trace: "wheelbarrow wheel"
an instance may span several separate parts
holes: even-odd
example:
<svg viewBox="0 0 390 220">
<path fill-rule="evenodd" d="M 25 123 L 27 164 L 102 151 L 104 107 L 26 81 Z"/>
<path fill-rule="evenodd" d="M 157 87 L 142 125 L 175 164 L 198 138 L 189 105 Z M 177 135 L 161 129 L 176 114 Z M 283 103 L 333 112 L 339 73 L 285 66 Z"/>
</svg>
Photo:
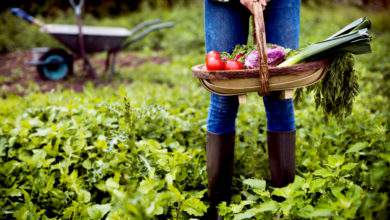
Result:
<svg viewBox="0 0 390 220">
<path fill-rule="evenodd" d="M 62 80 L 73 73 L 73 56 L 68 53 L 62 49 L 52 49 L 47 52 L 43 54 L 39 60 L 41 64 L 37 66 L 37 70 L 41 78 L 45 80 L 50 80 L 55 81 Z"/>
</svg>

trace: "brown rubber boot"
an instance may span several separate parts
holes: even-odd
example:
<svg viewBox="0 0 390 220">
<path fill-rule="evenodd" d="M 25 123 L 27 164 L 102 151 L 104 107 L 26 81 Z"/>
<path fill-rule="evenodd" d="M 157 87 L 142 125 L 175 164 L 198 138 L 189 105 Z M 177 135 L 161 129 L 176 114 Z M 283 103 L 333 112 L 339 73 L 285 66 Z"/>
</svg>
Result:
<svg viewBox="0 0 390 220">
<path fill-rule="evenodd" d="M 233 169 L 234 155 L 235 133 L 219 135 L 208 132 L 207 135 L 207 143 L 206 147 L 207 157 L 208 190 L 210 207 L 207 214 L 207 219 L 213 220 L 222 218 L 218 216 L 217 208 L 218 204 L 224 201 L 229 201 L 231 196 L 231 192 Z"/>
<path fill-rule="evenodd" d="M 295 131 L 289 132 L 274 132 L 268 131 L 267 134 L 268 151 L 270 168 L 271 172 L 271 182 L 274 187 L 282 187 L 286 186 L 294 181 L 295 173 L 295 149 L 296 133 Z"/>
</svg>

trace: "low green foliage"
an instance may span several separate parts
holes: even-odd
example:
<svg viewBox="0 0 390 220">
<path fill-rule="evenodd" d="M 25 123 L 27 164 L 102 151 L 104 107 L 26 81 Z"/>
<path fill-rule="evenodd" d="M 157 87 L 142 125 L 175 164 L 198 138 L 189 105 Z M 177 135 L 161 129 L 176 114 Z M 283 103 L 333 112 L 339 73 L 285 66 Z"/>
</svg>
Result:
<svg viewBox="0 0 390 220">
<path fill-rule="evenodd" d="M 191 134 L 201 137 L 200 132 L 190 132 L 199 129 L 199 124 L 186 121 L 161 107 L 146 105 L 138 106 L 117 95 L 104 97 L 105 102 L 93 95 L 72 99 L 73 93 L 65 93 L 58 99 L 56 94 L 43 101 L 39 95 L 35 103 L 23 110 L 24 114 L 11 119 L 12 105 L 1 108 L 1 115 L 8 115 L 0 129 L 1 155 L 1 198 L 2 216 L 13 216 L 19 219 L 26 217 L 34 218 L 51 217 L 100 219 L 109 211 L 108 218 L 113 219 L 120 216 L 131 216 L 138 219 L 144 219 L 155 215 L 182 216 L 192 215 L 197 216 L 202 215 L 207 207 L 200 200 L 204 194 L 205 177 L 203 148 L 197 146 L 199 139 L 194 140 Z M 187 149 L 188 145 L 195 146 Z M 191 173 L 191 179 L 187 178 Z"/>
<path fill-rule="evenodd" d="M 0 53 L 10 52 L 12 51 L 24 49 L 29 49 L 33 47 L 50 47 L 48 46 L 56 47 L 60 46 L 50 36 L 43 34 L 39 33 L 38 28 L 34 27 L 17 18 L 9 13 L 5 12 L 0 14 Z"/>
<path fill-rule="evenodd" d="M 65 90 L 42 94 L 32 89 L 30 94 L 23 97 L 7 94 L 0 100 L 0 219 L 39 219 L 179 219 L 200 218 L 207 209 L 207 179 L 205 163 L 205 129 L 209 95 L 191 76 L 190 66 L 203 61 L 202 47 L 191 50 L 189 44 L 197 41 L 201 47 L 201 19 L 191 19 L 194 27 L 184 32 L 177 31 L 173 34 L 162 38 L 162 51 L 157 54 L 171 57 L 170 63 L 160 65 L 146 63 L 136 68 L 121 69 L 114 82 L 120 82 L 124 79 L 133 80 L 132 84 L 115 87 L 88 87 L 81 93 Z M 246 105 L 241 106 L 237 122 L 237 141 L 233 187 L 234 195 L 230 204 L 220 204 L 220 213 L 230 219 L 271 219 L 275 218 L 294 219 L 387 219 L 389 215 L 390 168 L 389 99 L 384 94 L 387 89 L 384 74 L 386 70 L 390 30 L 375 29 L 375 17 L 373 21 L 376 36 L 373 42 L 373 53 L 357 58 L 355 67 L 361 91 L 357 97 L 350 116 L 341 122 L 331 118 L 326 121 L 322 112 L 317 110 L 311 96 L 307 96 L 296 108 L 297 136 L 297 175 L 294 183 L 280 190 L 269 185 L 268 163 L 266 148 L 266 121 L 261 100 L 256 94 L 250 95 Z M 302 42 L 317 41 L 337 29 L 337 25 L 329 27 L 329 20 L 342 25 L 354 18 L 362 16 L 362 12 L 353 10 L 325 10 L 315 11 L 304 8 L 302 22 L 314 25 L 311 30 L 302 25 Z M 179 9 L 177 13 L 183 16 L 186 12 L 201 15 L 201 8 Z M 189 14 L 178 27 L 182 31 L 191 23 Z M 152 48 L 152 39 L 145 39 L 146 48 Z M 141 54 L 146 56 L 152 53 L 150 49 L 144 49 Z M 172 44 L 174 36 L 182 45 Z M 377 64 L 379 59 L 384 65 Z M 168 16 L 175 17 L 175 12 Z"/>
</svg>

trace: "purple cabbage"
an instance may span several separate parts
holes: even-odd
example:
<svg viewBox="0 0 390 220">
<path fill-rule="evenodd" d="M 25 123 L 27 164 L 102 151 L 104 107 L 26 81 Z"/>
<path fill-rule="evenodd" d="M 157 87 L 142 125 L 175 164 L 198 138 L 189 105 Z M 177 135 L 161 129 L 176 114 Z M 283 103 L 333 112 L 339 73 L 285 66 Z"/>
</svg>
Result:
<svg viewBox="0 0 390 220">
<path fill-rule="evenodd" d="M 283 47 L 277 46 L 276 45 L 269 48 L 267 48 L 267 61 L 268 65 L 273 66 L 275 66 L 282 62 L 285 59 L 286 55 L 285 49 Z"/>
<path fill-rule="evenodd" d="M 267 48 L 267 61 L 268 65 L 273 66 L 275 66 L 282 62 L 285 58 L 286 54 L 285 49 L 282 47 L 274 45 L 273 47 Z M 259 67 L 259 54 L 257 50 L 254 50 L 247 55 L 245 59 L 245 67 L 250 69 Z"/>
<path fill-rule="evenodd" d="M 259 54 L 257 50 L 255 50 L 251 52 L 246 56 L 244 64 L 246 68 L 251 69 L 259 67 Z"/>
</svg>

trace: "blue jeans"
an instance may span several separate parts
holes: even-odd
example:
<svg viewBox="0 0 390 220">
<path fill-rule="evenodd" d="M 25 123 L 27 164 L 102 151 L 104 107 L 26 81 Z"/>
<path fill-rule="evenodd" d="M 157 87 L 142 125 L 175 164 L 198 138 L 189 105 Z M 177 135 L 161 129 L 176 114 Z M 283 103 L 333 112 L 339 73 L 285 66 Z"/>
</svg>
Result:
<svg viewBox="0 0 390 220">
<path fill-rule="evenodd" d="M 247 44 L 249 24 L 249 12 L 240 4 L 238 0 L 227 3 L 215 2 L 211 0 L 205 0 L 205 32 L 206 52 L 213 50 L 231 52 L 237 44 Z M 300 23 L 300 0 L 274 0 L 269 2 L 264 13 L 265 19 L 267 43 L 274 43 L 289 48 L 294 49 L 298 48 Z M 235 132 L 235 121 L 239 105 L 237 96 L 220 96 L 215 94 L 211 94 L 211 98 L 207 122 L 207 131 L 217 134 L 225 134 Z M 271 94 L 263 98 L 267 119 L 267 127 L 268 131 L 276 131 L 287 132 L 295 130 L 294 108 L 292 99 L 281 100 L 275 94 Z"/>
</svg>

